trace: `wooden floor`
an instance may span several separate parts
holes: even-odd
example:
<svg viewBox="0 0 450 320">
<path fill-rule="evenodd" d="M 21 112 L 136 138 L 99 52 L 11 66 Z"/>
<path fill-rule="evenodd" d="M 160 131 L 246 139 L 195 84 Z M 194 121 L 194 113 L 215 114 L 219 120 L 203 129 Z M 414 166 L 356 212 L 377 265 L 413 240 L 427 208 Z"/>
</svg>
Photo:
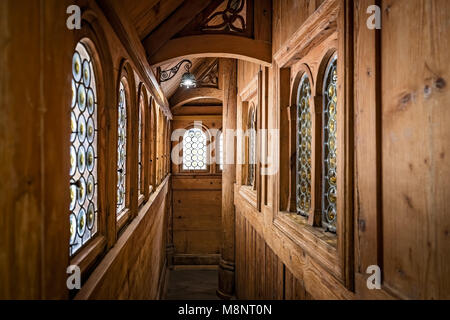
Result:
<svg viewBox="0 0 450 320">
<path fill-rule="evenodd" d="M 218 270 L 198 270 L 176 269 L 170 271 L 168 288 L 165 300 L 219 300 L 216 294 L 216 291 L 218 287 Z"/>
</svg>

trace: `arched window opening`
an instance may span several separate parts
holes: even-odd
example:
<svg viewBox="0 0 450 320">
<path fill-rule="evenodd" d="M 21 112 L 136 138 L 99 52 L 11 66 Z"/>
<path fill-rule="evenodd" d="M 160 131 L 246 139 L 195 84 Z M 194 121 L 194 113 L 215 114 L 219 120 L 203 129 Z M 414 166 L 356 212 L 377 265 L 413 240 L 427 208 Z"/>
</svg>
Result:
<svg viewBox="0 0 450 320">
<path fill-rule="evenodd" d="M 143 92 L 141 92 L 139 100 L 138 115 L 138 197 L 143 196 L 144 190 L 143 182 L 144 178 L 144 172 L 143 153 L 144 133 L 145 135 L 144 128 L 145 100 L 145 96 Z"/>
<path fill-rule="evenodd" d="M 248 146 L 248 185 L 255 187 L 256 167 L 256 109 L 253 104 L 249 110 L 248 123 L 247 127 L 249 139 Z"/>
<path fill-rule="evenodd" d="M 297 135 L 296 140 L 296 199 L 297 213 L 308 218 L 311 205 L 311 165 L 312 123 L 310 106 L 311 90 L 310 80 L 307 74 L 305 73 L 300 82 L 297 98 L 297 120 L 296 131 Z"/>
<path fill-rule="evenodd" d="M 336 232 L 337 212 L 337 99 L 337 55 L 334 55 L 327 67 L 324 79 L 323 90 L 323 148 L 324 152 L 323 163 L 323 179 L 322 184 L 323 188 L 322 199 L 322 222 L 329 232 Z"/>
<path fill-rule="evenodd" d="M 93 61 L 89 52 L 89 48 L 80 41 L 76 46 L 72 61 L 72 84 L 70 154 L 70 214 L 69 218 L 70 224 L 70 255 L 73 255 L 97 233 L 97 216 L 98 212 L 97 183 L 97 105 L 96 76 Z"/>
<path fill-rule="evenodd" d="M 123 80 L 120 83 L 119 92 L 118 115 L 118 131 L 117 154 L 117 207 L 116 214 L 119 216 L 126 207 L 126 181 L 127 159 L 127 102 L 125 88 Z"/>
</svg>

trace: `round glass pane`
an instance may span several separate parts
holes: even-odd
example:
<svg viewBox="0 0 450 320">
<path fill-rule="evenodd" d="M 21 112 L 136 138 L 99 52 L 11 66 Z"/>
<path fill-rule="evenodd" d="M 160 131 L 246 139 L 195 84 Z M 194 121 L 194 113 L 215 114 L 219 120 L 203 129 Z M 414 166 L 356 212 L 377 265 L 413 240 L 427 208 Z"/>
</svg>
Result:
<svg viewBox="0 0 450 320">
<path fill-rule="evenodd" d="M 82 208 L 79 212 L 77 219 L 77 232 L 79 237 L 82 238 L 83 238 L 86 228 L 86 212 L 84 208 Z"/>
<path fill-rule="evenodd" d="M 80 81 L 81 77 L 81 58 L 78 52 L 75 52 L 73 56 L 72 63 L 72 73 L 74 78 L 76 82 Z"/>
<path fill-rule="evenodd" d="M 82 112 L 85 110 L 86 104 L 86 90 L 83 84 L 80 84 L 78 88 L 78 105 L 80 109 L 81 113 Z"/>
<path fill-rule="evenodd" d="M 77 160 L 78 166 L 78 170 L 80 174 L 83 174 L 85 170 L 86 166 L 86 152 L 84 147 L 82 146 L 80 146 L 78 152 Z"/>
<path fill-rule="evenodd" d="M 88 87 L 90 86 L 91 75 L 90 70 L 90 66 L 88 61 L 86 60 L 84 60 L 83 63 L 83 81 L 85 86 Z"/>
<path fill-rule="evenodd" d="M 81 177 L 77 184 L 78 198 L 78 204 L 82 207 L 84 203 L 86 198 L 86 183 L 84 178 L 82 177 Z"/>
</svg>

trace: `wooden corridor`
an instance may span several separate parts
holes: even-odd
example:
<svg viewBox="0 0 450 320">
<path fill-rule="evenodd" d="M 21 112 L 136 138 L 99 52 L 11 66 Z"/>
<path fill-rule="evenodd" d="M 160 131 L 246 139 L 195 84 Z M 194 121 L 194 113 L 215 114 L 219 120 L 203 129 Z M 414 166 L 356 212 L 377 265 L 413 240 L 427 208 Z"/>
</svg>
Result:
<svg viewBox="0 0 450 320">
<path fill-rule="evenodd" d="M 0 299 L 121 300 L 195 299 L 344 300 L 450 299 L 450 0 L 0 0 Z"/>
</svg>

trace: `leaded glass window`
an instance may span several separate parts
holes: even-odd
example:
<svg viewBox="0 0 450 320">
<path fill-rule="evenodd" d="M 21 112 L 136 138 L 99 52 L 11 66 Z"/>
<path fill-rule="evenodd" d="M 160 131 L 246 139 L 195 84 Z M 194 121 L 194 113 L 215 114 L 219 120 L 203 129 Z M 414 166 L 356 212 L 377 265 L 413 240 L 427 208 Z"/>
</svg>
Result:
<svg viewBox="0 0 450 320">
<path fill-rule="evenodd" d="M 248 158 L 249 162 L 248 167 L 248 184 L 254 187 L 255 185 L 256 162 L 256 112 L 254 106 L 250 109 L 248 123 L 249 144 L 248 145 L 249 148 L 248 153 Z"/>
<path fill-rule="evenodd" d="M 72 92 L 71 109 L 70 162 L 70 214 L 69 218 L 70 226 L 70 255 L 73 255 L 97 233 L 97 216 L 98 210 L 97 185 L 97 97 L 95 72 L 92 59 L 88 49 L 81 41 L 76 47 L 72 60 Z"/>
<path fill-rule="evenodd" d="M 327 68 L 324 80 L 324 97 L 323 128 L 324 146 L 323 181 L 323 192 L 322 199 L 323 207 L 322 218 L 323 224 L 330 232 L 336 232 L 337 209 L 336 205 L 337 201 L 337 137 L 336 133 L 337 127 L 337 56 L 334 56 Z"/>
<path fill-rule="evenodd" d="M 197 128 L 191 128 L 184 133 L 183 140 L 183 170 L 206 170 L 207 168 L 206 161 L 207 163 L 207 151 L 206 147 L 207 141 L 206 134 L 201 129 Z"/>
<path fill-rule="evenodd" d="M 143 126 L 142 117 L 144 105 L 144 95 L 141 95 L 139 108 L 138 113 L 138 195 L 141 195 L 143 191 L 142 184 L 143 169 L 142 154 L 142 144 Z"/>
<path fill-rule="evenodd" d="M 310 107 L 311 89 L 310 80 L 307 74 L 305 73 L 302 78 L 298 89 L 297 108 L 297 123 L 296 127 L 297 137 L 296 164 L 296 199 L 297 211 L 299 214 L 308 217 L 311 206 L 311 162 L 312 124 Z"/>
<path fill-rule="evenodd" d="M 118 118 L 118 133 L 117 156 L 117 209 L 116 213 L 120 214 L 126 206 L 126 181 L 127 137 L 127 105 L 126 94 L 123 82 L 121 80 L 119 91 Z"/>
</svg>

